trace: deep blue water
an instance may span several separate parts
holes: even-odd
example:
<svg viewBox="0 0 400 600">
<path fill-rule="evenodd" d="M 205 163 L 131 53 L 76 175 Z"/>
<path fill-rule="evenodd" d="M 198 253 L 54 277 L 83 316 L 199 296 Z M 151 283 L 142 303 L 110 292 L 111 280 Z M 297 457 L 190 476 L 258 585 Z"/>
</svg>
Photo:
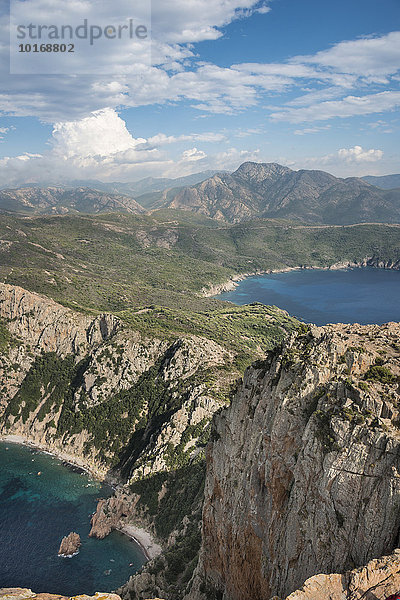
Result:
<svg viewBox="0 0 400 600">
<path fill-rule="evenodd" d="M 239 305 L 258 302 L 268 305 L 276 305 L 302 320 L 320 325 L 337 322 L 366 324 L 373 323 L 381 324 L 391 321 L 400 321 L 400 271 L 377 269 L 370 267 L 331 271 L 316 270 L 304 270 L 250 277 L 241 282 L 234 291 L 224 293 L 217 296 L 220 300 L 228 300 Z"/>
<path fill-rule="evenodd" d="M 0 587 L 27 587 L 36 592 L 46 592 L 67 595 L 92 594 L 96 591 L 112 591 L 125 582 L 146 561 L 136 543 L 118 532 L 114 532 L 103 540 L 88 538 L 91 514 L 95 511 L 98 498 L 109 495 L 111 490 L 85 474 L 81 474 L 62 464 L 58 459 L 17 444 L 0 441 Z M 60 558 L 57 554 L 62 537 L 72 531 L 79 533 L 82 543 L 79 554 L 72 558 Z M 135 563 L 133 568 L 128 563 Z"/>
</svg>

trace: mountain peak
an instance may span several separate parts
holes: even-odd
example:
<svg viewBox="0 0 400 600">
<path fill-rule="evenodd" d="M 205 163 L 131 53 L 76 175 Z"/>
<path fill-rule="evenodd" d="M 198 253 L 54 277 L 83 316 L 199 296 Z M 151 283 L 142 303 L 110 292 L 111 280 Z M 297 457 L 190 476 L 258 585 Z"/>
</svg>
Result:
<svg viewBox="0 0 400 600">
<path fill-rule="evenodd" d="M 292 170 L 277 163 L 257 163 L 248 161 L 239 166 L 239 168 L 232 175 L 243 180 L 250 181 L 259 182 L 267 180 L 274 180 L 284 175 L 292 172 Z"/>
</svg>

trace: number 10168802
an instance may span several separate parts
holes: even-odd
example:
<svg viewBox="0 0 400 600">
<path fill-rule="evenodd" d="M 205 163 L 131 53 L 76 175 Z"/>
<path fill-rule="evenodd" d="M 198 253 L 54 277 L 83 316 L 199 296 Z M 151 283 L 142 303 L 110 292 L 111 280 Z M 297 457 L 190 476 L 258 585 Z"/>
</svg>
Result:
<svg viewBox="0 0 400 600">
<path fill-rule="evenodd" d="M 74 53 L 74 44 L 50 44 L 52 43 L 44 44 L 30 44 L 19 44 L 19 53 L 44 53 L 48 52 L 57 53 Z"/>
</svg>

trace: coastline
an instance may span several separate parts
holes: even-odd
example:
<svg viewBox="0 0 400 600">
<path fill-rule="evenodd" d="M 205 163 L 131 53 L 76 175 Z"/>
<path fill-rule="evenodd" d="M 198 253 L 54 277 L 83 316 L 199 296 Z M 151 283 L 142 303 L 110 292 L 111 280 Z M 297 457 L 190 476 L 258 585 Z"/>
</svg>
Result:
<svg viewBox="0 0 400 600">
<path fill-rule="evenodd" d="M 162 552 L 162 547 L 155 541 L 150 533 L 144 529 L 136 526 L 132 524 L 126 524 L 121 528 L 116 530 L 134 540 L 141 549 L 143 553 L 147 559 L 149 561 L 160 555 Z"/>
<path fill-rule="evenodd" d="M 109 482 L 106 481 L 102 471 L 94 469 L 80 462 L 74 457 L 66 453 L 58 452 L 54 449 L 50 449 L 48 446 L 42 445 L 20 435 L 8 434 L 4 435 L 0 433 L 0 442 L 5 442 L 18 444 L 26 446 L 55 457 L 61 461 L 84 472 L 91 477 L 96 480 L 111 486 Z"/>
<path fill-rule="evenodd" d="M 381 261 L 372 257 L 365 257 L 362 261 L 356 262 L 349 261 L 345 262 L 339 262 L 326 266 L 308 266 L 302 265 L 291 267 L 283 267 L 279 269 L 273 269 L 259 270 L 251 272 L 238 274 L 233 276 L 228 280 L 220 284 L 212 284 L 207 287 L 203 287 L 199 295 L 203 297 L 214 297 L 224 292 L 232 291 L 238 286 L 240 282 L 250 277 L 295 271 L 310 270 L 342 270 L 352 268 L 372 267 L 393 270 L 400 270 L 400 264 L 389 261 Z"/>
<path fill-rule="evenodd" d="M 38 444 L 20 435 L 9 434 L 5 435 L 0 435 L 0 442 L 17 444 L 26 446 L 55 457 L 63 462 L 84 472 L 92 478 L 111 487 L 112 490 L 115 491 L 115 487 L 105 480 L 100 471 L 97 472 L 73 459 L 70 455 L 56 452 Z M 162 550 L 161 546 L 155 541 L 150 533 L 144 529 L 131 524 L 127 524 L 117 531 L 135 541 L 140 548 L 147 561 L 149 561 L 161 554 Z"/>
</svg>

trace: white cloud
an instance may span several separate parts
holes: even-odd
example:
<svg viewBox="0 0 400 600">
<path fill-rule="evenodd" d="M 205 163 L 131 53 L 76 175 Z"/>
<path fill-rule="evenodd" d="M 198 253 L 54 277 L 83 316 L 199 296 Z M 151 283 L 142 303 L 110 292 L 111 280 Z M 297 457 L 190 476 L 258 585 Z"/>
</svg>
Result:
<svg viewBox="0 0 400 600">
<path fill-rule="evenodd" d="M 332 128 L 328 125 L 326 126 L 315 127 L 300 129 L 298 129 L 293 132 L 296 135 L 302 135 L 318 133 L 322 131 L 330 130 Z"/>
<path fill-rule="evenodd" d="M 186 162 L 186 161 L 190 162 L 197 161 L 207 158 L 205 152 L 201 151 L 196 148 L 192 148 L 187 150 L 182 153 L 182 160 Z"/>
<path fill-rule="evenodd" d="M 112 109 L 108 108 L 93 113 L 88 117 L 78 121 L 59 122 L 54 125 L 52 143 L 55 152 L 65 158 L 79 157 L 84 158 L 97 156 L 104 157 L 131 149 L 146 141 L 142 138 L 134 139 L 128 131 L 124 122 Z"/>
<path fill-rule="evenodd" d="M 345 148 L 338 150 L 338 157 L 348 162 L 375 162 L 381 160 L 383 156 L 383 151 L 379 149 L 374 149 L 364 150 L 361 146 L 357 145 L 352 148 L 347 149 Z"/>
<path fill-rule="evenodd" d="M 371 163 L 379 163 L 383 157 L 383 151 L 379 149 L 365 149 L 358 144 L 350 148 L 342 148 L 332 153 L 320 156 L 310 157 L 304 157 L 300 160 L 294 161 L 288 166 L 295 168 L 323 169 L 342 176 L 361 176 L 368 173 Z"/>
<path fill-rule="evenodd" d="M 390 75 L 398 72 L 400 63 L 400 31 L 395 31 L 386 35 L 341 42 L 327 50 L 321 51 L 311 56 L 300 56 L 293 59 L 293 62 L 304 64 L 313 64 L 322 67 L 331 68 L 341 73 L 345 73 L 356 74 L 360 76 L 376 76 Z M 387 81 L 385 79 L 377 80 L 380 81 Z M 371 77 L 370 81 L 375 80 Z"/>
<path fill-rule="evenodd" d="M 162 147 L 180 143 L 195 142 L 212 143 L 225 141 L 225 134 L 209 132 L 186 134 L 179 136 L 167 136 L 161 133 L 148 139 L 134 138 L 128 130 L 125 123 L 115 111 L 109 108 L 94 112 L 88 117 L 74 121 L 56 123 L 49 144 L 51 148 L 44 154 L 23 154 L 19 156 L 0 159 L 0 179 L 4 185 L 18 186 L 23 183 L 60 182 L 75 179 L 98 179 L 106 181 L 129 181 L 147 176 L 167 176 L 188 174 L 211 168 L 230 168 L 231 162 L 238 163 L 257 153 L 241 152 L 234 149 L 208 156 L 204 150 L 196 146 L 185 149 L 175 159 L 163 152 Z"/>
<path fill-rule="evenodd" d="M 390 111 L 400 106 L 400 92 L 396 91 L 386 91 L 375 94 L 362 96 L 347 96 L 341 100 L 321 102 L 302 108 L 285 108 L 279 111 L 271 113 L 271 118 L 276 121 L 288 121 L 294 123 L 308 122 L 326 120 L 336 117 L 342 118 Z"/>
<path fill-rule="evenodd" d="M 212 155 L 205 156 L 194 161 L 188 159 L 188 155 L 182 156 L 180 161 L 172 162 L 164 172 L 163 175 L 167 177 L 177 177 L 191 174 L 205 170 L 220 170 L 235 171 L 244 161 L 260 161 L 260 150 L 243 150 L 232 147 L 228 149 Z"/>
<path fill-rule="evenodd" d="M 291 119 L 293 107 L 319 106 L 323 101 L 341 97 L 346 89 L 347 98 L 363 96 L 371 83 L 387 86 L 388 78 L 396 79 L 399 69 L 399 31 L 377 37 L 341 42 L 312 56 L 295 56 L 283 63 L 245 63 L 223 68 L 210 63 L 205 64 L 194 53 L 192 45 L 196 41 L 216 39 L 222 35 L 222 28 L 233 20 L 246 17 L 254 12 L 269 13 L 269 4 L 248 0 L 153 0 L 152 12 L 153 56 L 153 67 L 137 64 L 128 53 L 122 53 L 108 43 L 106 62 L 113 74 L 82 77 L 18 77 L 4 75 L 0 97 L 0 111 L 15 116 L 35 115 L 47 122 L 78 119 L 104 107 L 132 107 L 186 100 L 200 112 L 215 114 L 230 114 L 259 105 L 262 98 L 300 89 L 300 96 L 291 100 L 289 107 L 272 109 L 277 120 Z M 94 23 L 97 19 L 110 19 L 112 23 L 126 13 L 131 5 L 131 0 L 115 0 L 112 4 L 99 0 L 35 0 L 39 13 L 61 12 L 65 20 L 69 15 L 78 18 L 86 17 Z M 4 13 L 0 26 L 0 71 L 8 73 L 7 36 L 7 19 Z M 349 91 L 361 86 L 363 93 L 349 95 Z M 301 112 L 296 116 L 301 120 Z"/>
<path fill-rule="evenodd" d="M 172 135 L 168 136 L 166 134 L 160 133 L 156 135 L 149 138 L 146 143 L 147 147 L 154 146 L 160 146 L 184 142 L 201 142 L 210 143 L 221 142 L 226 140 L 226 136 L 224 134 L 215 132 L 205 132 L 201 133 L 182 134 L 177 136 Z"/>
</svg>

